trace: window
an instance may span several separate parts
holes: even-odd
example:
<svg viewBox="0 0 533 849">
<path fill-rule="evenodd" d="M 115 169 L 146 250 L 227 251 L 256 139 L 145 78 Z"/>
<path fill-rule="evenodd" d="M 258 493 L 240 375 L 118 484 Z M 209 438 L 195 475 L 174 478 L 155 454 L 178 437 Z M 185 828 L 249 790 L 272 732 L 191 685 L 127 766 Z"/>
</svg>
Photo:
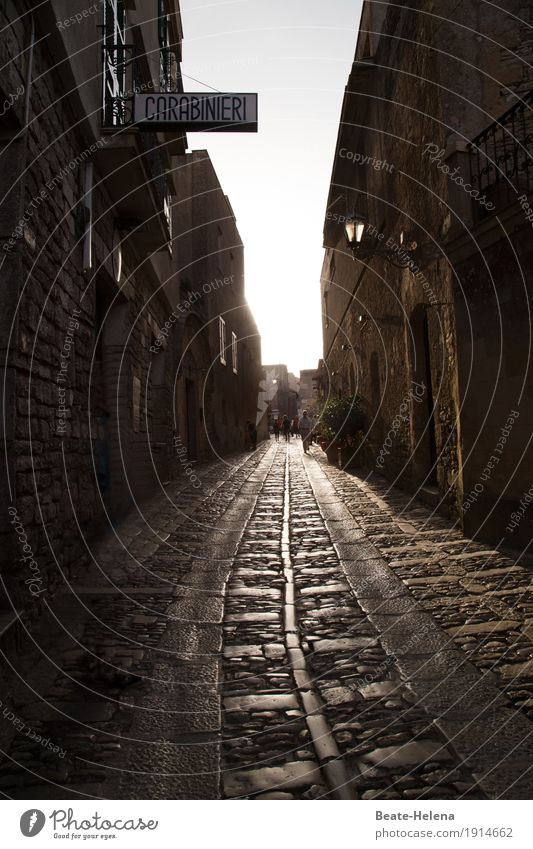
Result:
<svg viewBox="0 0 533 849">
<path fill-rule="evenodd" d="M 238 372 L 238 355 L 237 342 L 237 338 L 236 334 L 232 331 L 232 361 L 233 371 L 236 375 Z"/>
<path fill-rule="evenodd" d="M 160 90 L 164 92 L 172 91 L 173 87 L 172 82 L 172 53 L 170 45 L 170 17 L 167 11 L 166 4 L 166 0 L 158 0 L 158 14 L 159 36 L 160 58 Z"/>
<path fill-rule="evenodd" d="M 124 0 L 104 0 L 103 7 L 104 16 L 103 27 L 104 51 L 103 93 L 104 113 L 104 122 L 108 127 L 124 123 L 124 116 L 125 105 L 124 98 L 126 90 L 126 68 L 128 63 L 127 48 L 125 42 L 126 21 L 124 6 Z"/>
<path fill-rule="evenodd" d="M 325 326 L 327 329 L 329 327 L 330 319 L 329 315 L 328 302 L 328 293 L 326 290 L 323 295 L 324 304 L 324 308 Z"/>
<path fill-rule="evenodd" d="M 220 357 L 220 362 L 224 365 L 226 365 L 226 325 L 225 320 L 221 317 L 219 317 L 219 335 Z"/>
</svg>

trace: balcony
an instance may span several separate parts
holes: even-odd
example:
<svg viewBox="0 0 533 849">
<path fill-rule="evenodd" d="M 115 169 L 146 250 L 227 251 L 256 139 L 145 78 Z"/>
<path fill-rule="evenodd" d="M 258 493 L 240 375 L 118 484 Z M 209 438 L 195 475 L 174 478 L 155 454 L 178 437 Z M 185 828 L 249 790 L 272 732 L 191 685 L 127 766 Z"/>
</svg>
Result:
<svg viewBox="0 0 533 849">
<path fill-rule="evenodd" d="M 95 160 L 112 203 L 114 217 L 126 223 L 125 229 L 133 230 L 136 244 L 140 249 L 152 252 L 169 248 L 171 239 L 171 194 L 164 161 L 164 156 L 158 148 L 157 137 L 149 138 L 134 129 L 125 128 L 122 132 L 112 135 L 105 146 L 95 154 Z"/>
<path fill-rule="evenodd" d="M 500 211 L 517 199 L 517 195 L 530 193 L 533 189 L 533 90 L 523 96 L 521 100 L 477 136 L 469 145 L 472 185 L 494 208 L 487 209 L 485 205 L 474 202 L 474 214 L 476 222 L 482 220 L 492 213 Z"/>
<path fill-rule="evenodd" d="M 130 45 L 105 45 L 103 49 L 104 57 L 104 80 L 102 122 L 107 144 L 96 153 L 96 160 L 113 203 L 114 218 L 125 220 L 135 233 L 135 242 L 142 250 L 155 251 L 168 248 L 171 243 L 171 192 L 167 171 L 166 160 L 169 154 L 165 137 L 152 132 L 141 132 L 133 124 L 133 108 L 135 93 L 154 86 L 142 83 L 139 76 L 134 47 Z"/>
</svg>

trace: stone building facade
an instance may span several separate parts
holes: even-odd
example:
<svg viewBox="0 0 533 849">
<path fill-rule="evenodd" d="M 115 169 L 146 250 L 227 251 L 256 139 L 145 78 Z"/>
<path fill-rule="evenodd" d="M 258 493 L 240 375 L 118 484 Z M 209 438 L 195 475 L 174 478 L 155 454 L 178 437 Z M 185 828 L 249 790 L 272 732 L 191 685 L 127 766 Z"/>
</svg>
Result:
<svg viewBox="0 0 533 849">
<path fill-rule="evenodd" d="M 526 216 L 531 190 L 531 50 L 527 37 L 532 10 L 515 1 L 506 11 L 473 2 L 443 4 L 436 15 L 432 4 L 422 0 L 401 5 L 364 3 L 356 52 L 344 99 L 324 226 L 325 254 L 321 280 L 325 371 L 330 395 L 362 395 L 369 420 L 363 451 L 365 461 L 396 483 L 414 491 L 446 513 L 459 518 L 468 533 L 517 547 L 531 539 L 533 511 L 510 531 L 509 524 L 531 482 L 530 422 L 533 398 L 528 356 L 531 282 L 531 223 Z M 367 222 L 359 250 L 347 246 L 344 223 L 354 212 Z"/>
<path fill-rule="evenodd" d="M 0 128 L 0 314 L 4 411 L 3 430 L 6 474 L 2 476 L 1 536 L 4 555 L 0 624 L 11 621 L 13 609 L 33 614 L 89 555 L 86 540 L 111 526 L 136 504 L 182 469 L 175 438 L 183 399 L 176 392 L 176 376 L 189 327 L 168 325 L 169 316 L 183 297 L 178 238 L 173 230 L 179 220 L 179 172 L 188 145 L 184 132 L 143 132 L 131 124 L 134 91 L 182 90 L 179 69 L 182 34 L 178 0 L 158 0 L 141 4 L 110 0 L 90 6 L 80 0 L 48 0 L 40 3 L 7 1 L 0 6 L 2 80 Z M 256 338 L 247 356 L 257 357 Z M 248 352 L 241 351 L 242 371 Z M 223 451 L 236 446 L 221 442 Z M 156 342 L 165 339 L 163 353 Z"/>
<path fill-rule="evenodd" d="M 298 392 L 295 387 L 296 379 L 289 371 L 285 364 L 273 364 L 264 366 L 265 373 L 264 390 L 264 402 L 268 411 L 268 415 L 281 416 L 287 415 L 292 420 L 298 413 Z"/>
<path fill-rule="evenodd" d="M 300 370 L 299 389 L 299 414 L 301 415 L 305 409 L 310 414 L 315 414 L 318 410 L 319 401 L 318 400 L 318 369 L 307 369 Z"/>
</svg>

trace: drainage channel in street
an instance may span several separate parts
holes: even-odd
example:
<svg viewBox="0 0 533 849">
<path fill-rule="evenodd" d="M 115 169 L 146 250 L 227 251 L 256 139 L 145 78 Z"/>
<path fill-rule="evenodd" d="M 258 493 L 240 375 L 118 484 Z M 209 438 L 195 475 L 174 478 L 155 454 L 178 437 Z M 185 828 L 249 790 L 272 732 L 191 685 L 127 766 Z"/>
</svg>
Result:
<svg viewBox="0 0 533 849">
<path fill-rule="evenodd" d="M 298 442 L 284 450 L 280 447 L 241 542 L 227 590 L 224 626 L 222 786 L 225 797 L 266 799 L 355 798 L 457 798 L 458 794 L 473 798 L 484 798 L 468 769 L 462 765 L 423 708 L 414 704 L 413 696 L 400 679 L 393 659 L 383 650 L 376 630 L 358 604 L 347 582 L 306 473 Z"/>
</svg>

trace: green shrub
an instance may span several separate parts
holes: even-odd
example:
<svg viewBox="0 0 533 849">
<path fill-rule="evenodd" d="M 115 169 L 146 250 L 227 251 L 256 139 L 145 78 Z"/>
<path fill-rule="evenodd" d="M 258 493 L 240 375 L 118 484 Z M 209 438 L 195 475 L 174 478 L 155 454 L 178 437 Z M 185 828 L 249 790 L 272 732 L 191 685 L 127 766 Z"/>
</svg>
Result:
<svg viewBox="0 0 533 849">
<path fill-rule="evenodd" d="M 363 402 L 362 398 L 356 395 L 335 399 L 330 399 L 323 406 L 320 417 L 320 431 L 322 436 L 329 440 L 344 439 L 355 436 L 364 429 L 365 417 L 362 406 Z"/>
</svg>

